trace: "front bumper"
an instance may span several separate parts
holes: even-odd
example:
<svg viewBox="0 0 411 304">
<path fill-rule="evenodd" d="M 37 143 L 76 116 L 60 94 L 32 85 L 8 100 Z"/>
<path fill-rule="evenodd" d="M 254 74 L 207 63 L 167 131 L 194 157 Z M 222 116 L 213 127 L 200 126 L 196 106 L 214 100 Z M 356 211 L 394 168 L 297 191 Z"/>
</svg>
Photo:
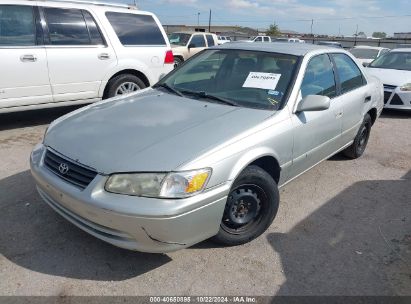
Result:
<svg viewBox="0 0 411 304">
<path fill-rule="evenodd" d="M 411 110 L 411 92 L 409 92 L 401 91 L 399 87 L 392 86 L 388 85 L 384 85 L 384 108 L 391 109 Z"/>
<path fill-rule="evenodd" d="M 106 192 L 104 188 L 107 176 L 98 174 L 90 184 L 83 190 L 68 183 L 49 170 L 44 164 L 44 157 L 46 150 L 45 145 L 38 145 L 32 152 L 30 161 L 31 171 L 36 182 L 38 191 L 45 202 L 66 219 L 81 229 L 98 238 L 119 247 L 144 252 L 168 252 L 188 247 L 217 234 L 223 214 L 226 200 L 230 187 L 228 183 L 219 186 L 187 199 L 158 199 L 138 197 L 114 194 Z"/>
</svg>

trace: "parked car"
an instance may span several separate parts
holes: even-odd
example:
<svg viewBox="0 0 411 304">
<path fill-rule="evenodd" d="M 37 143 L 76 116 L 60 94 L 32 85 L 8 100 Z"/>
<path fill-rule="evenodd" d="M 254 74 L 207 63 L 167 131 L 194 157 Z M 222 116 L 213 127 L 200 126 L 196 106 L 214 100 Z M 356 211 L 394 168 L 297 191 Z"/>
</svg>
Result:
<svg viewBox="0 0 411 304">
<path fill-rule="evenodd" d="M 95 4 L 65 1 L 35 1 L 5 0 L 0 3 L 0 53 L 1 63 L 0 86 L 0 112 L 9 112 L 39 108 L 88 103 L 114 96 L 133 92 L 150 86 L 173 69 L 173 58 L 171 49 L 162 26 L 155 15 L 122 5 Z"/>
<path fill-rule="evenodd" d="M 386 108 L 405 110 L 411 110 L 411 48 L 407 49 L 395 49 L 378 58 L 369 65 L 367 69 L 368 73 L 377 77 L 384 83 L 384 103 Z"/>
<path fill-rule="evenodd" d="M 341 151 L 351 158 L 358 158 L 364 153 L 372 126 L 383 109 L 383 87 L 379 80 L 366 74 L 351 54 L 343 50 L 312 45 L 230 43 L 205 50 L 166 76 L 154 86 L 139 93 L 90 105 L 58 119 L 49 126 L 42 143 L 36 146 L 31 155 L 31 169 L 41 196 L 51 207 L 65 218 L 85 231 L 111 244 L 128 249 L 151 252 L 167 252 L 187 247 L 211 237 L 217 242 L 227 245 L 236 245 L 248 242 L 262 234 L 274 220 L 280 203 L 278 189 L 322 161 Z"/>
<path fill-rule="evenodd" d="M 269 36 L 255 36 L 257 37 L 252 37 L 251 39 L 244 41 L 241 42 L 250 42 L 263 43 L 267 43 L 272 42 L 272 38 Z"/>
<path fill-rule="evenodd" d="M 302 40 L 298 38 L 277 38 L 272 40 L 275 42 L 281 42 L 298 43 L 305 43 L 305 40 Z"/>
<path fill-rule="evenodd" d="M 176 67 L 194 55 L 207 48 L 218 45 L 218 40 L 217 35 L 211 33 L 193 32 L 178 32 L 170 35 L 169 40 L 170 41 L 174 56 L 174 66 Z"/>
<path fill-rule="evenodd" d="M 218 44 L 220 45 L 231 42 L 231 38 L 226 36 L 218 36 Z"/>
<path fill-rule="evenodd" d="M 333 47 L 338 48 L 343 48 L 342 44 L 338 42 L 330 41 L 319 41 L 315 43 L 318 45 Z"/>
<path fill-rule="evenodd" d="M 374 60 L 384 54 L 390 51 L 390 49 L 386 48 L 379 47 L 365 46 L 355 46 L 354 48 L 350 49 L 350 52 L 356 57 L 358 62 L 364 66 L 366 66 Z"/>
</svg>

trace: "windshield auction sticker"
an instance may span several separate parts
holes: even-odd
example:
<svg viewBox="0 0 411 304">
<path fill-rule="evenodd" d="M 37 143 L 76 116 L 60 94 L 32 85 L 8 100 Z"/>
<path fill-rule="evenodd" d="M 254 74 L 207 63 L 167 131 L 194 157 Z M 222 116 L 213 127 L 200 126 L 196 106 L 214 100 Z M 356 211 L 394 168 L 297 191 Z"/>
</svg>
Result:
<svg viewBox="0 0 411 304">
<path fill-rule="evenodd" d="M 250 72 L 246 80 L 243 85 L 243 87 L 248 88 L 256 88 L 268 90 L 275 90 L 276 87 L 280 79 L 281 75 L 281 74 L 268 73 L 254 72 Z"/>
</svg>

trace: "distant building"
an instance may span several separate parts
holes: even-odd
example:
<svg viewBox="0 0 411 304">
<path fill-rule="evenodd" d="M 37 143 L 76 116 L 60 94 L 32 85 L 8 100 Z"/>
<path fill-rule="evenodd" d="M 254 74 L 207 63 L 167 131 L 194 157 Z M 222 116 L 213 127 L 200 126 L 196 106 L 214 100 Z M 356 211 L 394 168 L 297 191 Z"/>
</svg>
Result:
<svg viewBox="0 0 411 304">
<path fill-rule="evenodd" d="M 393 37 L 397 39 L 411 39 L 411 32 L 403 32 L 401 33 L 394 33 L 394 36 Z"/>
</svg>

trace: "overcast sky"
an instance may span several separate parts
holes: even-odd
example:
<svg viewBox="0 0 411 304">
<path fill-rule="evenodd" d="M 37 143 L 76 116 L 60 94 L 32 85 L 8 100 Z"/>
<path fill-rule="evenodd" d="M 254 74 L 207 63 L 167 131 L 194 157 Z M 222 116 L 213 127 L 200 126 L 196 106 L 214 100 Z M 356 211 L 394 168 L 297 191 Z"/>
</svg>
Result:
<svg viewBox="0 0 411 304">
<path fill-rule="evenodd" d="M 375 31 L 383 31 L 391 35 L 395 32 L 411 32 L 411 0 L 277 0 L 152 0 L 137 0 L 138 7 L 143 10 L 154 12 L 160 19 L 163 24 L 197 24 L 197 15 L 200 11 L 200 24 L 208 24 L 208 10 L 212 9 L 213 16 L 212 23 L 218 25 L 233 25 L 248 26 L 261 29 L 267 28 L 274 20 L 282 29 L 293 30 L 309 34 L 311 23 L 310 19 L 314 19 L 313 32 L 317 34 L 336 34 L 351 35 L 355 33 L 357 24 L 360 31 L 364 31 L 369 37 Z M 134 0 L 116 0 L 126 3 L 130 3 Z"/>
</svg>

